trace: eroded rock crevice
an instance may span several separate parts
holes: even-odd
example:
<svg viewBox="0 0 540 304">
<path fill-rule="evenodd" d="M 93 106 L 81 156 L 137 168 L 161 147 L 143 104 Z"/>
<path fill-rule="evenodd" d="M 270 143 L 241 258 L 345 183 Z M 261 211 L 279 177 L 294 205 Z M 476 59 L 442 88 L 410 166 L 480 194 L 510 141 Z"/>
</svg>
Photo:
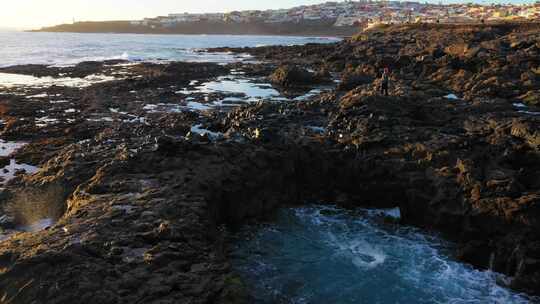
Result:
<svg viewBox="0 0 540 304">
<path fill-rule="evenodd" d="M 315 133 L 293 136 L 304 129 L 302 120 L 274 120 L 274 112 L 302 106 L 308 112 L 319 107 L 330 108 L 326 103 L 295 105 L 258 105 L 235 111 L 214 128 L 228 128 L 230 122 L 241 116 L 243 121 L 232 128 L 247 138 L 241 144 L 236 137 L 213 142 L 164 136 L 157 130 L 147 130 L 152 136 L 133 136 L 141 131 L 120 127 L 102 132 L 93 139 L 66 147 L 37 174 L 26 178 L 22 190 L 35 184 L 54 185 L 61 181 L 71 192 L 67 199 L 65 215 L 53 226 L 40 232 L 16 235 L 2 244 L 1 259 L 4 271 L 0 278 L 0 285 L 6 296 L 16 296 L 22 302 L 42 297 L 50 302 L 83 298 L 83 303 L 98 296 L 105 303 L 174 299 L 223 302 L 225 296 L 238 302 L 245 295 L 227 260 L 227 246 L 221 225 L 237 226 L 250 219 L 265 217 L 280 206 L 317 202 L 337 203 L 347 207 L 400 207 L 403 223 L 445 232 L 461 244 L 458 254 L 465 261 L 482 268 L 489 267 L 515 277 L 515 287 L 533 292 L 537 274 L 534 263 L 536 254 L 536 182 L 527 178 L 536 174 L 539 165 L 537 147 L 522 134 L 530 134 L 530 129 L 514 130 L 524 122 L 506 117 L 493 125 L 486 119 L 469 120 L 451 107 L 439 114 L 426 100 L 421 105 L 401 99 L 398 104 L 360 96 L 345 96 L 338 105 L 327 124 L 332 131 L 326 139 Z M 267 117 L 257 124 L 263 134 L 253 138 L 250 118 L 260 116 Z M 423 113 L 423 126 L 410 131 L 407 124 L 415 125 L 417 113 Z M 400 128 L 396 130 L 388 110 L 399 114 Z M 456 118 L 443 121 L 433 117 L 448 115 L 455 112 Z M 347 125 L 356 125 L 354 133 L 347 133 Z M 463 124 L 463 130 L 452 131 L 450 127 Z M 40 268 L 39 275 L 27 269 Z M 55 267 L 42 266 L 53 261 Z M 457 107 L 470 107 L 458 102 Z M 426 131 L 436 127 L 438 132 Z M 25 285 L 24 293 L 17 293 Z"/>
<path fill-rule="evenodd" d="M 19 231 L 0 243 L 0 303 L 245 303 L 246 289 L 230 267 L 225 227 L 236 227 L 250 220 L 263 218 L 282 206 L 312 203 L 333 203 L 348 207 L 401 208 L 402 223 L 440 232 L 458 243 L 458 258 L 484 270 L 488 268 L 512 276 L 512 288 L 540 295 L 540 183 L 540 117 L 534 114 L 534 94 L 538 89 L 538 44 L 534 29 L 516 26 L 487 29 L 480 27 L 452 27 L 438 31 L 432 27 L 407 26 L 360 34 L 354 39 L 337 44 L 294 47 L 269 47 L 246 50 L 258 57 L 276 61 L 269 64 L 237 64 L 225 67 L 209 64 L 139 64 L 126 67 L 126 78 L 79 89 L 56 87 L 29 90 L 39 96 L 23 101 L 14 88 L 2 96 L 0 116 L 5 120 L 3 135 L 33 141 L 13 156 L 40 167 L 36 174 L 21 175 L 9 182 L 2 194 L 2 208 L 8 209 L 11 201 L 17 223 L 50 216 L 57 221 L 35 232 Z M 263 77 L 269 77 L 275 67 L 282 66 L 276 82 L 293 88 L 298 81 L 303 90 L 315 76 L 307 71 L 282 67 L 295 65 L 310 68 L 326 80 L 329 71 L 342 77 L 338 87 L 319 92 L 301 101 L 256 102 L 233 109 L 209 108 L 194 110 L 187 105 L 203 95 L 191 92 L 193 78 L 203 81 L 227 74 L 230 67 Z M 392 96 L 378 96 L 377 72 L 386 65 L 392 66 Z M 116 68 L 88 62 L 62 72 L 84 74 L 86 69 L 112 73 Z M 59 121 L 48 125 L 34 114 L 53 107 Z M 215 101 L 233 95 L 213 92 L 203 96 Z M 512 104 L 517 100 L 530 105 L 525 113 Z M 36 67 L 18 67 L 11 71 L 30 74 Z M 42 202 L 43 209 L 26 208 L 25 202 Z M 43 73 L 57 74 L 62 71 L 41 67 Z M 81 113 L 65 112 L 77 104 Z M 160 107 L 174 110 L 157 113 Z"/>
</svg>

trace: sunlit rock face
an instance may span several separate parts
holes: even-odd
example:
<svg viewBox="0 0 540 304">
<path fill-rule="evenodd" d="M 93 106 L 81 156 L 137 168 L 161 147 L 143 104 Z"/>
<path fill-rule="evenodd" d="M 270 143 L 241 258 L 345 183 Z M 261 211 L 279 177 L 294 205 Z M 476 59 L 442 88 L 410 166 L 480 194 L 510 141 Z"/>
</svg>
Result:
<svg viewBox="0 0 540 304">
<path fill-rule="evenodd" d="M 262 270 L 273 290 L 288 298 L 334 299 L 336 303 L 349 301 L 327 291 L 326 286 L 363 288 L 371 300 L 391 301 L 397 296 L 427 302 L 427 292 L 418 286 L 427 285 L 435 298 L 447 303 L 451 297 L 490 303 L 496 294 L 506 302 L 521 301 L 523 297 L 502 287 L 508 285 L 522 292 L 539 293 L 538 249 L 540 242 L 539 202 L 540 176 L 538 110 L 529 98 L 538 88 L 536 81 L 538 43 L 529 41 L 538 28 L 514 25 L 491 27 L 408 25 L 377 30 L 335 45 L 273 46 L 251 49 L 220 49 L 231 54 L 250 52 L 259 62 L 212 63 L 100 61 L 62 67 L 54 66 L 20 66 L 0 70 L 40 78 L 84 78 L 90 75 L 104 75 L 115 79 L 80 87 L 66 84 L 4 87 L 0 93 L 0 135 L 6 140 L 28 143 L 0 160 L 3 166 L 29 164 L 39 170 L 17 170 L 1 192 L 2 224 L 14 231 L 0 243 L 0 297 L 23 303 L 238 303 L 249 303 L 247 286 L 255 297 L 264 300 L 249 272 L 262 260 L 282 271 Z M 334 82 L 326 87 L 315 84 L 297 95 L 270 85 L 269 77 L 285 60 L 310 72 L 333 77 Z M 322 207 L 287 210 L 287 220 L 270 218 L 271 231 L 253 229 L 239 255 L 230 250 L 229 233 L 254 220 L 264 220 L 280 209 L 314 202 L 330 202 L 353 211 Z M 390 66 L 390 96 L 379 95 L 380 69 Z M 445 48 L 470 38 L 487 50 L 462 53 L 465 47 Z M 237 256 L 242 256 L 247 275 L 242 279 L 230 263 Z M 275 248 L 263 255 L 250 240 Z M 375 284 L 400 288 L 372 294 Z M 439 231 L 456 243 L 447 243 L 429 233 Z M 505 275 L 496 282 L 487 268 Z M 314 279 L 308 283 L 299 283 L 299 276 Z M 341 290 L 350 298 L 359 299 L 349 290 Z M 284 268 L 283 255 L 292 267 Z M 330 274 L 332 280 L 316 280 Z M 456 260 L 470 263 L 476 270 Z"/>
</svg>

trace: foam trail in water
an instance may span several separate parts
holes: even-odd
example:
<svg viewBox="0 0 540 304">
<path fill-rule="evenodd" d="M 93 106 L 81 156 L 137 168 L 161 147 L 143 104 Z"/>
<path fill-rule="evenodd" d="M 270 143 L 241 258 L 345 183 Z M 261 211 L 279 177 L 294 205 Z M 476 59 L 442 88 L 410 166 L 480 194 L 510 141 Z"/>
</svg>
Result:
<svg viewBox="0 0 540 304">
<path fill-rule="evenodd" d="M 256 298 L 255 303 L 398 303 L 529 303 L 530 298 L 497 285 L 503 276 L 487 271 L 480 271 L 452 259 L 450 254 L 454 245 L 444 241 L 435 235 L 426 234 L 419 230 L 381 221 L 381 217 L 392 215 L 397 218 L 399 209 L 346 211 L 332 206 L 314 206 L 310 207 L 283 210 L 275 223 L 257 227 L 249 227 L 241 234 L 234 250 L 233 259 L 236 270 L 242 274 Z"/>
</svg>

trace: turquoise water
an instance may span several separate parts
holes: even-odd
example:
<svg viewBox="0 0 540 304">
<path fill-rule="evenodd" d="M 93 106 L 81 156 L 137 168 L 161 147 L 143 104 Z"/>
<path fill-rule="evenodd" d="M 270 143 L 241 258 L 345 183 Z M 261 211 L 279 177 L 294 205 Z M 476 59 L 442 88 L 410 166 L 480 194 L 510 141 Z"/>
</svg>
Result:
<svg viewBox="0 0 540 304">
<path fill-rule="evenodd" d="M 400 216 L 397 210 L 362 210 L 348 211 L 329 206 L 313 206 L 309 207 L 282 210 L 271 224 L 249 226 L 234 237 L 233 264 L 237 272 L 242 276 L 254 298 L 252 303 L 344 303 L 529 303 L 530 299 L 501 286 L 497 282 L 504 282 L 507 278 L 489 271 L 480 271 L 454 260 L 451 256 L 453 245 L 433 235 L 428 235 L 417 229 L 402 226 L 386 221 L 382 215 Z"/>
</svg>

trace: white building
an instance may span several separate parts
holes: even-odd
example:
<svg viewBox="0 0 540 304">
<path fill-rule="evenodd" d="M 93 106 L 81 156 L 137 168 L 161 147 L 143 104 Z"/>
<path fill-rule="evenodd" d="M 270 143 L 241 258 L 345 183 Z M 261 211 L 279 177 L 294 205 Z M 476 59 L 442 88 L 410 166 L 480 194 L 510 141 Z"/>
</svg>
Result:
<svg viewBox="0 0 540 304">
<path fill-rule="evenodd" d="M 201 20 L 201 15 L 199 14 L 194 14 L 184 13 L 182 14 L 169 14 L 169 19 L 173 20 L 178 23 L 185 22 L 196 22 Z"/>
<path fill-rule="evenodd" d="M 313 9 L 305 9 L 303 13 L 303 19 L 308 20 L 320 20 L 321 18 L 321 16 L 320 11 Z"/>
<path fill-rule="evenodd" d="M 352 26 L 356 23 L 358 23 L 362 22 L 365 18 L 357 16 L 350 16 L 340 15 L 337 19 L 334 25 L 334 26 L 338 27 L 345 26 Z"/>
</svg>

